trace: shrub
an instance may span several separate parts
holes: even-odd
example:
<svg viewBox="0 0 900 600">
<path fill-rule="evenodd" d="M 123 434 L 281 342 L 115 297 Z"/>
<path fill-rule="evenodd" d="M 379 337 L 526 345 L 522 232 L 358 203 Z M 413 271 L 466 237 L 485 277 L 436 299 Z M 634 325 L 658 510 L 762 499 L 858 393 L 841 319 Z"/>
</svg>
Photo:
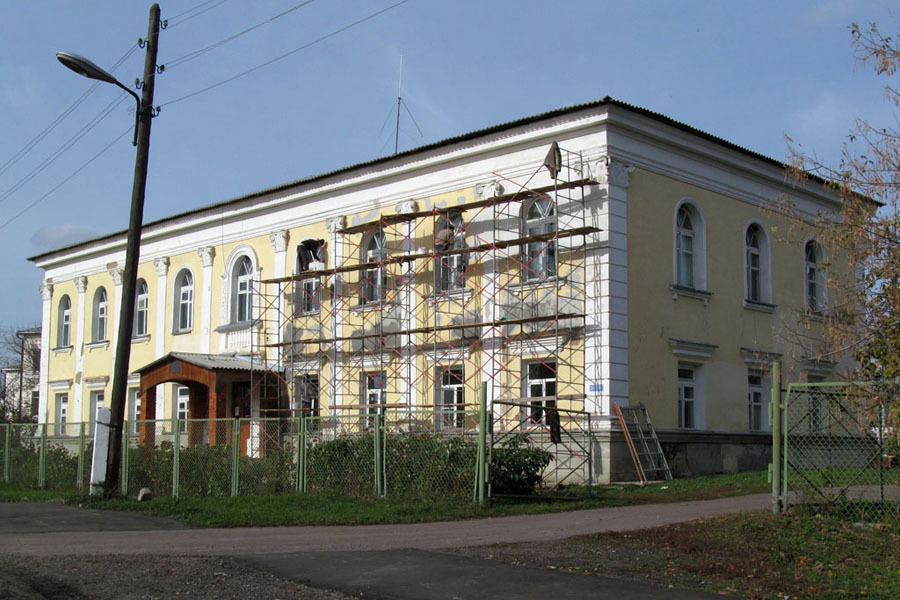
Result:
<svg viewBox="0 0 900 600">
<path fill-rule="evenodd" d="M 518 435 L 511 438 L 498 448 L 492 450 L 490 475 L 491 479 L 491 493 L 502 495 L 528 495 L 533 494 L 542 481 L 543 470 L 548 466 L 552 458 L 552 454 L 529 443 L 525 435 Z"/>
<path fill-rule="evenodd" d="M 374 438 L 372 434 L 341 437 L 311 445 L 307 453 L 306 474 L 308 491 L 331 492 L 357 498 L 374 498 Z"/>
</svg>

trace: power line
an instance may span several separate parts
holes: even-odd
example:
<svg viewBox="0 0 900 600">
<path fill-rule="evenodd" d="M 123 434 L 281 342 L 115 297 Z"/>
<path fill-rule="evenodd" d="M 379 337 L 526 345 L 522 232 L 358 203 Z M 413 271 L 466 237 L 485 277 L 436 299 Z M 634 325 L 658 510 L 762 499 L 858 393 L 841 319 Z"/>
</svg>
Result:
<svg viewBox="0 0 900 600">
<path fill-rule="evenodd" d="M 41 162 L 26 175 L 6 191 L 0 194 L 0 203 L 2 203 L 49 166 L 111 113 L 118 106 L 129 96 L 123 93 L 112 101 L 93 118 L 48 157 Z"/>
<path fill-rule="evenodd" d="M 88 89 L 57 117 L 37 135 L 5 162 L 0 168 L 0 176 L 26 155 L 65 119 L 93 93 L 100 84 L 99 82 L 94 82 Z M 113 72 L 120 66 L 138 49 L 138 45 L 134 45 L 118 60 L 110 67 L 109 71 Z"/>
<path fill-rule="evenodd" d="M 319 38 L 240 73 L 208 86 L 164 103 L 160 106 L 168 106 L 206 92 L 247 75 L 267 66 L 337 35 L 351 28 L 361 24 L 389 11 L 409 1 L 410 0 L 403 0 L 351 23 Z"/>
<path fill-rule="evenodd" d="M 166 28 L 173 28 L 187 21 L 203 14 L 219 6 L 228 0 L 208 0 L 171 18 L 174 22 L 170 24 Z M 214 3 L 213 5 L 190 16 L 185 16 L 192 12 L 197 11 L 207 5 Z M 175 20 L 184 16 L 185 18 L 179 21 Z"/>
<path fill-rule="evenodd" d="M 38 198 L 14 216 L 0 225 L 0 231 L 13 222 L 48 197 L 78 174 L 103 154 L 116 143 L 124 137 L 132 132 L 132 127 L 130 126 L 120 134 L 106 146 L 59 183 L 43 195 Z"/>
<path fill-rule="evenodd" d="M 244 35 L 293 12 L 311 3 L 316 0 L 306 0 L 268 19 L 205 47 L 189 53 L 178 58 L 166 62 L 166 68 L 170 69 L 174 67 L 194 59 Z"/>
</svg>

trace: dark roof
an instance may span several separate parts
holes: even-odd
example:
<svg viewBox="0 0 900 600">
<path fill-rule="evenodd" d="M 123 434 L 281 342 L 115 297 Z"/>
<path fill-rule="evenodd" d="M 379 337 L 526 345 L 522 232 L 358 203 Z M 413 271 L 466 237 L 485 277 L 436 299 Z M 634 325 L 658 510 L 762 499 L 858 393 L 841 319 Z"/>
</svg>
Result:
<svg viewBox="0 0 900 600">
<path fill-rule="evenodd" d="M 748 149 L 653 111 L 606 96 L 601 100 L 578 104 L 549 111 L 466 133 L 390 155 L 270 187 L 220 202 L 207 205 L 145 223 L 143 229 L 181 218 L 252 198 L 284 190 L 298 185 L 311 183 L 356 170 L 386 163 L 417 154 L 547 119 L 586 109 L 597 108 L 607 105 L 621 107 L 695 135 L 780 168 L 787 167 L 784 163 Z M 72 249 L 90 243 L 118 238 L 125 235 L 127 231 L 123 230 L 82 241 L 30 257 L 28 260 L 34 262 L 46 256 Z"/>
<path fill-rule="evenodd" d="M 259 360 L 253 361 L 247 356 L 239 356 L 232 354 L 211 354 L 176 352 L 172 352 L 134 371 L 138 373 L 145 373 L 168 361 L 177 360 L 210 370 L 249 371 L 256 369 L 271 369 L 272 365 L 267 365 Z"/>
</svg>

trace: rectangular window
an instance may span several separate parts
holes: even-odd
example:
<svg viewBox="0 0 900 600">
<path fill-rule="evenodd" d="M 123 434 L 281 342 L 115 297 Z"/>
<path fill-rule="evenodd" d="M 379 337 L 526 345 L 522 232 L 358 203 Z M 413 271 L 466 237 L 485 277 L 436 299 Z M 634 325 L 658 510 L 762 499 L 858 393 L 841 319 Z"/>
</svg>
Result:
<svg viewBox="0 0 900 600">
<path fill-rule="evenodd" d="M 321 287 L 318 279 L 307 279 L 295 284 L 294 309 L 297 314 L 309 314 L 319 312 L 321 304 Z"/>
<path fill-rule="evenodd" d="M 696 394 L 695 367 L 680 365 L 678 368 L 678 384 L 679 388 L 678 405 L 679 416 L 678 423 L 678 428 L 691 429 L 695 428 L 695 406 Z"/>
<path fill-rule="evenodd" d="M 130 388 L 128 391 L 129 403 L 130 411 L 129 412 L 131 424 L 131 432 L 135 434 L 139 433 L 138 421 L 141 419 L 141 393 L 139 388 Z"/>
<path fill-rule="evenodd" d="M 362 404 L 366 405 L 370 408 L 364 409 L 365 414 L 372 415 L 383 413 L 383 408 L 377 405 L 384 404 L 386 399 L 386 381 L 385 372 L 375 372 L 363 373 L 364 382 Z M 371 419 L 366 419 L 366 427 L 371 429 L 374 425 Z"/>
<path fill-rule="evenodd" d="M 694 274 L 693 237 L 689 232 L 679 231 L 676 236 L 677 278 L 678 285 L 689 288 L 694 288 Z"/>
<path fill-rule="evenodd" d="M 438 369 L 439 385 L 436 390 L 437 394 L 435 410 L 435 427 L 437 431 L 462 428 L 464 424 L 465 385 L 464 370 L 462 366 L 456 367 L 442 367 Z"/>
<path fill-rule="evenodd" d="M 39 408 L 40 396 L 40 392 L 37 390 L 32 390 L 31 395 L 30 416 L 33 418 L 37 416 Z"/>
<path fill-rule="evenodd" d="M 557 386 L 557 366 L 555 361 L 540 361 L 526 364 L 526 397 L 531 398 L 539 398 L 539 400 L 530 401 L 530 411 L 529 418 L 533 424 L 539 424 L 543 422 L 545 409 L 554 408 L 556 404 Z"/>
<path fill-rule="evenodd" d="M 748 375 L 748 395 L 749 429 L 752 431 L 760 431 L 764 429 L 763 425 L 764 403 L 762 376 L 758 373 L 750 372 Z"/>
<path fill-rule="evenodd" d="M 67 431 L 66 424 L 68 420 L 68 394 L 64 393 L 55 395 L 56 411 L 56 435 L 67 435 Z"/>
<path fill-rule="evenodd" d="M 305 417 L 318 416 L 319 408 L 319 379 L 318 374 L 312 373 L 306 373 L 295 378 L 294 398 L 300 410 L 300 416 Z"/>
<path fill-rule="evenodd" d="M 810 388 L 808 394 L 808 423 L 809 433 L 819 435 L 827 433 L 827 422 L 828 400 L 817 388 Z M 824 378 L 815 376 L 807 376 L 808 383 L 820 383 L 824 381 Z"/>
<path fill-rule="evenodd" d="M 100 409 L 104 408 L 105 400 L 105 390 L 95 390 L 90 393 L 90 399 L 89 430 L 90 434 L 93 434 L 98 412 Z"/>
<path fill-rule="evenodd" d="M 190 389 L 185 386 L 176 386 L 176 402 L 175 407 L 177 411 L 176 413 L 176 417 L 178 424 L 179 432 L 183 433 L 187 431 L 187 420 L 189 416 L 189 411 Z"/>
</svg>

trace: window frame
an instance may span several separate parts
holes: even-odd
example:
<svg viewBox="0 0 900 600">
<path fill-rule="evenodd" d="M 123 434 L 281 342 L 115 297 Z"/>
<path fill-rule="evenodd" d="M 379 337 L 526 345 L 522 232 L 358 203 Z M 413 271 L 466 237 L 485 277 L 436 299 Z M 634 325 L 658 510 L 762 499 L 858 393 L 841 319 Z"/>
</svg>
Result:
<svg viewBox="0 0 900 600">
<path fill-rule="evenodd" d="M 752 432 L 762 432 L 766 430 L 766 424 L 765 411 L 767 404 L 764 382 L 764 376 L 762 372 L 749 369 L 747 378 L 748 392 L 748 429 Z"/>
<path fill-rule="evenodd" d="M 434 263 L 435 287 L 436 292 L 441 293 L 464 289 L 466 285 L 466 271 L 468 263 L 468 253 L 458 253 L 446 255 L 435 256 Z M 434 242 L 435 252 L 441 252 L 466 248 L 466 224 L 462 212 L 450 212 L 439 215 L 435 221 Z M 445 229 L 452 230 L 450 243 L 439 244 L 439 232 Z"/>
<path fill-rule="evenodd" d="M 132 337 L 137 338 L 148 336 L 149 326 L 149 288 L 147 282 L 141 277 L 136 284 L 134 317 Z"/>
<path fill-rule="evenodd" d="M 804 307 L 807 312 L 814 315 L 820 315 L 824 310 L 826 299 L 824 265 L 825 259 L 821 244 L 814 239 L 808 239 L 804 245 Z M 812 262 L 809 258 L 812 253 Z"/>
<path fill-rule="evenodd" d="M 129 411 L 131 418 L 131 431 L 134 435 L 139 433 L 139 422 L 141 418 L 141 389 L 137 387 L 129 387 L 128 392 Z"/>
<path fill-rule="evenodd" d="M 558 248 L 556 238 L 545 242 L 538 241 L 525 243 L 521 249 L 522 257 L 521 263 L 522 273 L 522 280 L 527 283 L 540 282 L 555 279 L 558 275 Z M 530 197 L 523 202 L 521 215 L 522 237 L 552 233 L 556 233 L 558 229 L 558 209 L 552 198 L 542 195 Z M 534 208 L 538 211 L 536 215 L 532 216 Z"/>
<path fill-rule="evenodd" d="M 241 255 L 236 259 L 231 272 L 231 301 L 230 324 L 239 324 L 250 323 L 253 319 L 253 285 L 255 270 L 253 260 L 247 255 Z"/>
<path fill-rule="evenodd" d="M 101 286 L 94 292 L 92 306 L 93 306 L 92 317 L 92 334 L 91 341 L 94 343 L 108 341 L 108 307 L 109 309 L 108 295 L 104 287 Z"/>
<path fill-rule="evenodd" d="M 62 348 L 72 347 L 71 332 L 71 301 L 68 295 L 63 295 L 59 301 L 57 311 L 57 347 Z"/>
<path fill-rule="evenodd" d="M 67 435 L 68 411 L 68 392 L 61 393 L 56 393 L 54 397 L 56 406 L 55 410 L 56 430 L 57 435 Z"/>
<path fill-rule="evenodd" d="M 360 276 L 359 303 L 363 306 L 372 304 L 376 305 L 385 301 L 387 297 L 387 270 L 382 261 L 387 257 L 387 242 L 385 234 L 381 229 L 374 229 L 366 235 L 360 248 L 360 260 L 362 264 L 375 262 L 379 263 L 379 266 L 361 271 Z"/>
<path fill-rule="evenodd" d="M 703 292 L 707 292 L 706 253 L 706 224 L 704 216 L 695 203 L 686 198 L 677 204 L 673 216 L 673 279 L 675 288 Z M 681 215 L 682 213 L 690 220 L 690 228 L 685 228 Z M 690 248 L 686 248 L 684 243 L 686 239 L 690 239 Z"/>
<path fill-rule="evenodd" d="M 558 396 L 559 363 L 554 360 L 532 360 L 523 362 L 523 381 L 524 387 L 523 396 L 527 398 L 554 398 Z M 539 425 L 544 423 L 545 411 L 556 408 L 556 400 L 540 400 L 538 401 L 529 401 L 529 410 L 525 417 L 529 420 L 531 425 Z M 533 373 L 532 367 L 536 370 L 547 370 L 551 373 L 547 374 Z M 536 389 L 540 389 L 540 394 L 534 394 Z"/>
<path fill-rule="evenodd" d="M 464 425 L 465 413 L 465 370 L 464 365 L 448 365 L 436 367 L 435 390 L 435 431 L 450 431 L 462 429 Z M 452 402 L 444 402 L 448 395 L 452 398 Z"/>
<path fill-rule="evenodd" d="M 697 373 L 699 369 L 698 365 L 678 363 L 678 429 L 693 430 L 698 429 L 697 408 L 698 410 L 698 380 Z M 686 371 L 690 371 L 690 377 L 686 376 Z M 687 392 L 690 389 L 690 396 L 689 398 Z"/>
<path fill-rule="evenodd" d="M 100 389 L 98 390 L 91 390 L 89 396 L 89 433 L 93 436 L 96 421 L 97 421 L 97 411 L 105 407 L 105 389 Z"/>
<path fill-rule="evenodd" d="M 173 396 L 173 402 L 172 407 L 173 413 L 173 417 L 176 421 L 179 433 L 186 433 L 188 429 L 188 420 L 190 416 L 190 388 L 184 385 L 176 384 Z"/>
<path fill-rule="evenodd" d="M 178 334 L 191 332 L 193 328 L 194 298 L 194 276 L 190 269 L 186 268 L 182 268 L 178 272 L 174 281 L 173 288 L 173 301 L 174 305 L 173 318 L 173 333 Z"/>
</svg>

